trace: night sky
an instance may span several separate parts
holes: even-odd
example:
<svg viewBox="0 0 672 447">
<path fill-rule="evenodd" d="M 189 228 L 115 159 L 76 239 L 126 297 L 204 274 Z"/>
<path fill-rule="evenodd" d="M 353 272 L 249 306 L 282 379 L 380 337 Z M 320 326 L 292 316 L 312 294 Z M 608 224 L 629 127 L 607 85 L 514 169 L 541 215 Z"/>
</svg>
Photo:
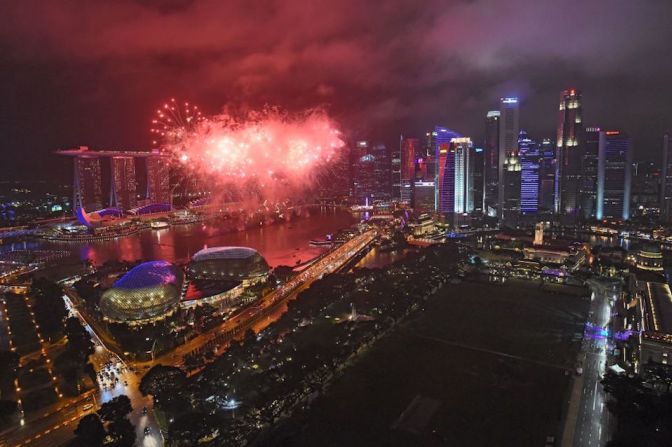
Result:
<svg viewBox="0 0 672 447">
<path fill-rule="evenodd" d="M 435 124 L 445 125 L 481 142 L 485 112 L 496 107 L 499 96 L 521 97 L 521 124 L 534 138 L 553 137 L 560 89 L 578 87 L 584 94 L 584 123 L 626 130 L 634 137 L 636 159 L 657 157 L 663 132 L 672 127 L 672 0 L 504 0 L 447 1 L 415 0 L 370 1 L 358 0 L 320 1 L 279 0 L 203 1 L 178 0 L 54 1 L 0 0 L 0 178 L 70 178 L 68 160 L 48 155 L 56 149 L 81 145 L 148 149 L 150 141 L 149 125 L 154 109 L 170 97 L 192 100 L 208 113 L 217 113 L 226 105 L 257 107 L 264 104 L 279 105 L 291 111 L 323 105 L 350 139 L 367 137 L 396 145 L 400 133 L 416 137 Z"/>
</svg>

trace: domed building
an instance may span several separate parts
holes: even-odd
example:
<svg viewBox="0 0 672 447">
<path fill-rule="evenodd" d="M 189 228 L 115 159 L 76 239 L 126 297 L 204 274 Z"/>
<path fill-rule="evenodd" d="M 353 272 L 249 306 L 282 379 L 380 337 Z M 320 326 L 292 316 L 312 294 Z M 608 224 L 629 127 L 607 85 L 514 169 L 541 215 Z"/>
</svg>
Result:
<svg viewBox="0 0 672 447">
<path fill-rule="evenodd" d="M 663 262 L 663 256 L 659 244 L 643 244 L 636 254 L 636 265 L 638 269 L 660 272 L 664 271 Z"/>
<path fill-rule="evenodd" d="M 269 271 L 269 266 L 263 257 L 254 249 L 247 247 L 214 247 L 201 250 L 195 254 L 187 267 L 187 276 L 193 280 L 201 279 L 212 280 L 232 280 L 242 282 L 246 286 L 266 281 Z"/>
<path fill-rule="evenodd" d="M 180 298 L 180 292 L 183 275 L 180 269 L 166 261 L 149 261 L 141 264 L 130 270 L 114 283 L 112 287 L 104 292 L 99 305 L 106 320 L 114 322 L 121 322 L 129 324 L 143 324 L 164 318 L 176 311 Z"/>
</svg>

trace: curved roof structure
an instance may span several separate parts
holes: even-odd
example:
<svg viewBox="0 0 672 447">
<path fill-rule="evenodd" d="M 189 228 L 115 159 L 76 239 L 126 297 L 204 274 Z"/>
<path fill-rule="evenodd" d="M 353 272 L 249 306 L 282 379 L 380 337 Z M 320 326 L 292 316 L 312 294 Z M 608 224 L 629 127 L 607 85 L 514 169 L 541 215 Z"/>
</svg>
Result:
<svg viewBox="0 0 672 447">
<path fill-rule="evenodd" d="M 100 307 L 103 314 L 107 319 L 118 322 L 135 323 L 163 318 L 171 313 L 176 307 L 180 299 L 180 290 L 182 273 L 177 267 L 165 261 L 149 261 L 141 264 L 128 271 L 125 275 L 115 282 L 112 287 L 103 293 L 100 303 Z"/>
<path fill-rule="evenodd" d="M 201 250 L 195 254 L 187 268 L 187 271 L 191 279 L 234 280 L 243 281 L 249 279 L 258 278 L 267 275 L 269 271 L 269 267 L 264 258 L 254 249 L 247 247 L 213 247 Z"/>
<path fill-rule="evenodd" d="M 244 259 L 258 255 L 260 256 L 254 248 L 244 247 L 230 246 L 232 247 L 215 247 L 203 249 L 194 254 L 192 259 L 195 261 L 201 261 L 217 259 Z"/>
<path fill-rule="evenodd" d="M 166 261 L 149 261 L 138 265 L 130 270 L 113 284 L 113 288 L 135 289 L 172 284 L 177 283 L 176 268 L 172 264 Z"/>
</svg>

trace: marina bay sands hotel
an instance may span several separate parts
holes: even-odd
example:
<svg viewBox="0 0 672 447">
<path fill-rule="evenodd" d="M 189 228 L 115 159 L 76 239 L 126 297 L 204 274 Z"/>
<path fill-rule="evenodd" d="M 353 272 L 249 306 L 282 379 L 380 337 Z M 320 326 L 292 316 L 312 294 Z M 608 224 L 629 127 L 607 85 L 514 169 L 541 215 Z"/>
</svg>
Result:
<svg viewBox="0 0 672 447">
<path fill-rule="evenodd" d="M 56 151 L 57 154 L 72 157 L 74 165 L 73 186 L 73 211 L 83 209 L 90 212 L 108 208 L 114 208 L 124 212 L 141 213 L 142 209 L 154 207 L 171 208 L 171 193 L 169 179 L 169 159 L 158 150 L 149 151 L 91 150 L 84 145 L 77 148 Z M 143 159 L 146 172 L 146 186 L 143 191 L 138 191 L 138 179 L 136 175 L 136 159 Z M 103 192 L 103 159 L 109 160 L 109 176 L 110 180 L 109 195 L 109 201 L 104 201 Z"/>
</svg>

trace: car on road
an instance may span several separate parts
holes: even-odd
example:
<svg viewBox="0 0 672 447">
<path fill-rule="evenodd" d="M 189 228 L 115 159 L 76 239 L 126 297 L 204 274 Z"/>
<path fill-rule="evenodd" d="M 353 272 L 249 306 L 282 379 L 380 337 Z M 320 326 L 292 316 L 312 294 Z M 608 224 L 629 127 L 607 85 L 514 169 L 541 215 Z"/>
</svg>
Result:
<svg viewBox="0 0 672 447">
<path fill-rule="evenodd" d="M 150 434 L 151 432 L 151 430 L 149 426 L 148 426 L 144 428 L 144 435 L 146 436 Z"/>
<path fill-rule="evenodd" d="M 577 367 L 575 371 L 577 376 L 581 376 L 583 373 L 583 368 L 581 367 Z"/>
</svg>

